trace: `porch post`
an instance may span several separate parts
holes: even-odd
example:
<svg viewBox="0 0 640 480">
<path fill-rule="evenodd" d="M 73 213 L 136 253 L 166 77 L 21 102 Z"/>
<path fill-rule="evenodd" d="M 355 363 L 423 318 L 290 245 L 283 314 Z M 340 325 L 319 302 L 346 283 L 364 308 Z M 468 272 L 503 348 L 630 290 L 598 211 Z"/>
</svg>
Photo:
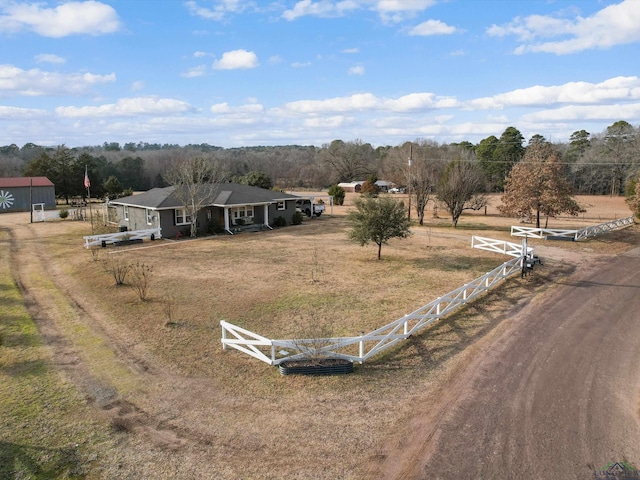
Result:
<svg viewBox="0 0 640 480">
<path fill-rule="evenodd" d="M 230 227 L 229 222 L 229 209 L 228 207 L 224 207 L 224 227 L 225 231 L 229 231 Z"/>
<path fill-rule="evenodd" d="M 268 205 L 264 205 L 264 225 L 268 227 L 269 227 L 269 207 Z"/>
</svg>

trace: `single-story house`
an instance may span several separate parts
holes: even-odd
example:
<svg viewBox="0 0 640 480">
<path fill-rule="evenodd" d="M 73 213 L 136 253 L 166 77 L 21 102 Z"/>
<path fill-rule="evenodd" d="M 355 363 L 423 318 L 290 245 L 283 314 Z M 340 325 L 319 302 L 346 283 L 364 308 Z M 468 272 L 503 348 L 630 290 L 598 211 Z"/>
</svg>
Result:
<svg viewBox="0 0 640 480">
<path fill-rule="evenodd" d="M 359 193 L 365 181 L 354 181 L 352 182 L 345 182 L 337 184 L 346 192 L 352 192 Z M 378 186 L 380 192 L 386 192 L 395 185 L 391 182 L 379 180 L 374 183 Z"/>
<path fill-rule="evenodd" d="M 252 186 L 229 183 L 225 183 L 207 187 L 218 191 L 214 199 L 206 204 L 198 213 L 197 218 L 198 233 L 207 233 L 214 224 L 230 234 L 236 229 L 242 229 L 251 225 L 271 228 L 276 218 L 283 217 L 287 224 L 291 223 L 293 215 L 296 211 L 296 200 L 300 200 L 300 196 Z M 163 238 L 172 238 L 189 234 L 191 219 L 182 202 L 175 193 L 176 186 L 155 188 L 146 192 L 110 201 L 108 205 L 116 207 L 119 226 L 128 230 L 138 230 L 160 227 Z"/>
<path fill-rule="evenodd" d="M 0 213 L 27 211 L 31 210 L 33 204 L 44 204 L 44 209 L 48 210 L 56 208 L 55 192 L 55 185 L 46 177 L 5 177 L 0 179 Z"/>
</svg>

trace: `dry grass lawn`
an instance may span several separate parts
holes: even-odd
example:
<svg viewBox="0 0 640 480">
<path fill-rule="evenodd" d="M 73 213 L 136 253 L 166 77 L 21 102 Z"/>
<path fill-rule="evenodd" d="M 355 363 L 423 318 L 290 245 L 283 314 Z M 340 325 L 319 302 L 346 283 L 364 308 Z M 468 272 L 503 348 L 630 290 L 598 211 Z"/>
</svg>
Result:
<svg viewBox="0 0 640 480">
<path fill-rule="evenodd" d="M 382 326 L 507 261 L 502 255 L 470 249 L 472 234 L 518 242 L 508 235 L 513 220 L 497 216 L 495 196 L 487 211 L 464 215 L 455 231 L 446 217 L 430 218 L 406 240 L 393 240 L 382 249 L 382 261 L 376 261 L 376 246 L 362 247 L 348 241 L 346 214 L 353 197 L 349 195 L 346 207 L 333 207 L 332 214 L 304 221 L 303 225 L 259 233 L 209 237 L 192 241 L 158 241 L 129 249 L 102 248 L 94 255 L 82 248 L 82 235 L 89 234 L 89 224 L 68 221 L 30 226 L 45 266 L 61 290 L 87 314 L 86 320 L 94 329 L 95 341 L 109 344 L 125 362 L 134 357 L 136 388 L 130 386 L 131 379 L 104 371 L 105 379 L 139 413 L 132 427 L 117 430 L 121 448 L 101 455 L 95 475 L 110 478 L 330 478 L 363 478 L 367 462 L 395 425 L 411 412 L 413 402 L 424 400 L 450 377 L 485 339 L 505 329 L 518 307 L 551 287 L 554 276 L 570 274 L 575 267 L 560 254 L 526 279 L 510 278 L 497 290 L 361 367 L 352 375 L 337 377 L 281 377 L 274 368 L 234 350 L 221 350 L 219 321 L 223 319 L 270 338 L 301 338 L 318 325 L 329 324 L 335 336 L 350 336 Z M 131 288 L 115 286 L 113 278 L 103 271 L 101 259 L 118 255 L 154 267 L 149 299 L 142 303 Z M 630 215 L 622 198 L 584 197 L 579 199 L 588 209 L 582 217 L 554 219 L 549 226 L 576 228 Z M 575 257 L 620 251 L 636 244 L 637 226 L 585 243 L 558 242 L 553 249 Z M 171 432 L 172 442 L 161 442 L 164 433 Z M 538 240 L 541 251 L 549 246 Z"/>
</svg>

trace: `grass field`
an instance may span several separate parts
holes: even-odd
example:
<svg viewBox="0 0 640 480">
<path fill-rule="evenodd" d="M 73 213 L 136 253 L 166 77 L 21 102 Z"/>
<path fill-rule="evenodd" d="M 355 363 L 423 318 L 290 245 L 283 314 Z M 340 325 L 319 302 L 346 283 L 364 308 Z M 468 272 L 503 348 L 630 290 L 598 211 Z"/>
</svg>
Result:
<svg viewBox="0 0 640 480">
<path fill-rule="evenodd" d="M 61 478 L 72 469 L 93 478 L 362 478 L 368 459 L 417 401 L 427 401 L 479 348 L 508 327 L 518 308 L 551 288 L 558 277 L 570 275 L 575 267 L 569 259 L 613 253 L 637 245 L 637 226 L 583 243 L 554 243 L 554 256 L 530 277 L 508 279 L 501 287 L 392 350 L 342 377 L 281 377 L 276 369 L 240 353 L 221 349 L 219 320 L 224 319 L 273 339 L 299 337 L 321 325 L 328 325 L 336 336 L 354 335 L 380 327 L 505 262 L 504 256 L 470 249 L 471 234 L 509 240 L 510 219 L 497 216 L 492 205 L 484 212 L 463 216 L 457 229 L 450 228 L 447 218 L 431 218 L 407 240 L 393 240 L 382 249 L 382 261 L 376 261 L 376 247 L 361 247 L 347 240 L 346 207 L 334 207 L 333 214 L 306 221 L 302 225 L 260 233 L 211 237 L 190 241 L 156 241 L 131 250 L 101 249 L 94 255 L 82 248 L 82 235 L 89 234 L 89 224 L 76 222 L 10 226 L 18 246 L 9 247 L 5 232 L 1 291 L 14 313 L 2 320 L 0 356 L 4 386 L 0 390 L 10 430 L 24 433 L 8 437 L 0 455 L 18 458 L 11 445 L 65 450 L 77 443 L 73 455 L 64 452 L 45 460 L 36 454 L 34 464 L 51 470 Z M 128 286 L 117 286 L 102 266 L 102 259 L 116 256 L 153 267 L 149 299 L 143 303 Z M 582 201 L 591 205 L 581 218 L 556 219 L 551 226 L 575 228 L 629 215 L 623 200 L 591 197 Z M 34 325 L 42 331 L 45 318 L 83 369 L 58 364 Z M 31 309 L 35 324 L 25 309 L 9 269 L 8 250 L 26 262 L 20 267 L 25 288 L 46 317 Z M 32 420 L 41 416 L 40 401 L 47 402 L 50 427 Z M 34 413 L 17 408 L 23 397 L 33 397 Z M 15 364 L 35 369 L 37 375 L 18 369 Z M 40 441 L 47 427 L 55 434 Z M 541 251 L 551 247 L 538 240 Z M 111 392 L 103 398 L 95 392 Z"/>
</svg>

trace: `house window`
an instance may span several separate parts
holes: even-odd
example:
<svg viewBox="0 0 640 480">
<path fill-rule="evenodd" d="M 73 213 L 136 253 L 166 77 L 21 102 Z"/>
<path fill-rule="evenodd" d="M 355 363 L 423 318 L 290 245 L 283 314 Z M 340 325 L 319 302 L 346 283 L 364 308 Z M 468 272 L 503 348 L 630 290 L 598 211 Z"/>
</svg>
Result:
<svg viewBox="0 0 640 480">
<path fill-rule="evenodd" d="M 187 214 L 187 213 L 186 209 L 182 208 L 183 209 L 176 209 L 175 212 L 175 221 L 176 225 L 186 225 L 191 223 L 191 216 Z"/>
<path fill-rule="evenodd" d="M 152 214 L 152 210 L 150 209 L 145 209 L 146 217 L 146 221 L 147 225 L 152 225 L 152 221 L 153 219 Z"/>
<path fill-rule="evenodd" d="M 278 201 L 277 204 L 277 210 L 281 211 L 286 209 L 285 201 L 284 200 L 282 201 Z"/>
<path fill-rule="evenodd" d="M 129 207 L 126 205 L 124 205 L 123 208 L 123 212 L 124 220 L 127 221 L 129 220 Z"/>
<path fill-rule="evenodd" d="M 211 222 L 213 217 L 212 212 L 212 210 L 208 210 L 206 211 L 207 219 L 210 223 Z"/>
<path fill-rule="evenodd" d="M 234 225 L 238 219 L 242 219 L 246 223 L 253 222 L 254 211 L 253 210 L 253 206 L 243 206 L 239 207 L 235 207 L 231 209 L 231 214 Z"/>
</svg>

